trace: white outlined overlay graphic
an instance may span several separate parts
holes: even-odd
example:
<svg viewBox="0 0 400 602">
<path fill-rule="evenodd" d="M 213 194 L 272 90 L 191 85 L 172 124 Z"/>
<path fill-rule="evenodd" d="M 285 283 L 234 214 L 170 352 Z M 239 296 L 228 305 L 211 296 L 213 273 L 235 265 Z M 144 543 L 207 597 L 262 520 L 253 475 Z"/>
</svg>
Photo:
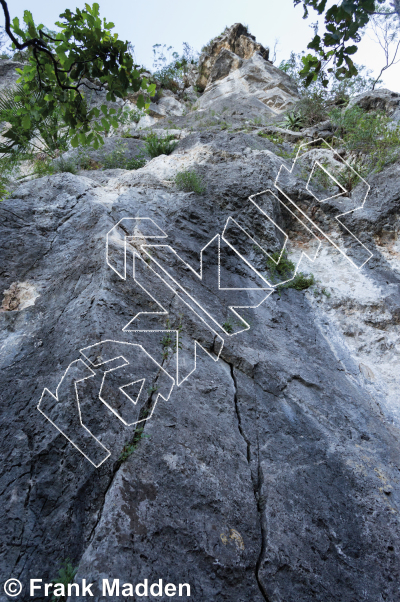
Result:
<svg viewBox="0 0 400 602">
<path fill-rule="evenodd" d="M 196 370 L 199 349 L 216 362 L 220 357 L 226 337 L 237 336 L 251 327 L 239 312 L 243 309 L 257 309 L 277 287 L 254 265 L 245 251 L 252 246 L 278 264 L 287 246 L 289 235 L 272 219 L 260 201 L 267 195 L 297 221 L 308 239 L 307 249 L 303 249 L 291 279 L 297 275 L 303 256 L 312 262 L 316 261 L 323 239 L 331 244 L 357 269 L 361 269 L 373 255 L 344 223 L 343 219 L 363 208 L 370 188 L 366 181 L 323 139 L 301 145 L 290 169 L 282 163 L 275 180 L 275 191 L 268 189 L 249 197 L 250 205 L 265 226 L 275 229 L 281 244 L 278 260 L 265 248 L 256 235 L 242 224 L 240 216 L 228 217 L 221 234 L 217 233 L 199 250 L 199 265 L 197 271 L 168 244 L 159 243 L 169 235 L 150 217 L 124 217 L 106 234 L 106 263 L 124 282 L 129 278 L 159 309 L 152 311 L 138 311 L 121 331 L 132 335 L 132 342 L 107 339 L 80 349 L 83 358 L 70 363 L 60 381 L 54 395 L 45 387 L 37 408 L 96 469 L 112 454 L 89 429 L 82 416 L 80 395 L 77 385 L 98 375 L 102 376 L 97 399 L 126 427 L 132 427 L 151 418 L 159 398 L 168 400 L 175 386 L 181 386 Z M 349 238 L 353 256 L 322 229 L 288 193 L 290 182 L 304 158 L 308 160 L 308 174 L 303 187 L 307 194 L 321 203 L 329 201 L 344 202 L 347 206 L 334 219 Z M 166 297 L 174 296 L 200 327 L 200 333 L 189 338 L 183 350 L 180 338 L 182 327 L 161 327 L 157 320 L 163 316 L 167 318 L 170 312 L 152 295 L 155 285 L 166 292 Z M 320 157 L 312 157 L 317 141 L 325 146 L 339 166 L 349 170 L 358 180 L 358 197 L 354 199 L 336 174 L 332 175 Z M 174 349 L 169 362 L 163 365 L 146 349 L 143 339 L 147 337 L 165 335 Z M 312 184 L 319 172 L 335 189 L 329 197 L 320 198 Z M 224 264 L 225 250 L 247 273 L 247 279 L 234 278 Z M 144 393 L 157 380 L 155 401 L 146 417 L 140 415 Z M 239 328 L 227 330 L 220 308 L 239 321 Z M 204 291 L 207 287 L 212 290 L 218 301 L 212 308 Z M 231 229 L 238 231 L 245 243 L 239 248 Z M 128 271 L 128 259 L 132 255 L 132 272 Z M 354 249 L 358 250 L 358 259 L 354 255 Z"/>
</svg>

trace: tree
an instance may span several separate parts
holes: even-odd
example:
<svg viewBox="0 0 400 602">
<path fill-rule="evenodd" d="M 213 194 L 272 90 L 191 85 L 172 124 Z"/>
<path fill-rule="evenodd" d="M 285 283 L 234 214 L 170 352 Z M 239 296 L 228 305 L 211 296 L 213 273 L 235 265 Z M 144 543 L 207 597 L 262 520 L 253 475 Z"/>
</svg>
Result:
<svg viewBox="0 0 400 602">
<path fill-rule="evenodd" d="M 293 0 L 295 6 L 301 3 L 304 9 L 303 18 L 307 18 L 309 7 L 313 8 L 320 15 L 324 14 L 326 30 L 322 38 L 316 33 L 312 41 L 308 44 L 308 48 L 314 51 L 315 55 L 310 54 L 303 58 L 304 66 L 300 73 L 307 85 L 316 80 L 320 72 L 334 73 L 337 79 L 346 79 L 357 75 L 357 69 L 351 57 L 357 50 L 357 44 L 360 40 L 362 31 L 375 14 L 381 14 L 380 7 L 387 0 L 343 0 L 339 3 L 333 5 L 326 10 L 327 0 Z M 385 12 L 386 16 L 396 15 L 400 21 L 400 0 L 391 0 L 391 12 Z M 325 76 L 323 80 L 323 85 L 327 86 L 329 81 Z"/>
<path fill-rule="evenodd" d="M 140 109 L 145 106 L 143 91 L 153 96 L 155 89 L 142 74 L 144 70 L 134 64 L 129 44 L 118 39 L 118 35 L 111 32 L 115 25 L 99 17 L 99 4 L 87 5 L 83 10 L 77 9 L 73 12 L 67 8 L 60 16 L 60 21 L 56 22 L 57 32 L 53 33 L 42 25 L 35 25 L 32 15 L 28 10 L 24 12 L 24 29 L 20 25 L 18 18 L 11 21 L 6 1 L 0 0 L 5 18 L 5 31 L 12 42 L 12 48 L 21 51 L 28 49 L 28 60 L 23 69 L 17 70 L 21 76 L 19 80 L 26 94 L 35 98 L 35 102 L 25 103 L 23 96 L 16 96 L 16 101 L 22 104 L 17 111 L 21 126 L 29 131 L 32 120 L 44 120 L 59 111 L 65 124 L 70 130 L 72 146 L 91 144 L 96 148 L 103 143 L 102 132 L 118 125 L 117 110 L 104 104 L 100 108 L 91 106 L 86 101 L 85 92 L 106 92 L 106 100 L 115 102 L 117 98 L 125 98 L 129 92 L 142 91 L 136 103 Z"/>
<path fill-rule="evenodd" d="M 385 71 L 400 61 L 400 29 L 397 22 L 397 16 L 390 15 L 390 9 L 385 6 L 382 9 L 382 13 L 373 15 L 370 21 L 369 28 L 372 32 L 372 39 L 379 44 L 383 52 L 385 62 L 373 84 L 373 90 L 383 73 Z"/>
</svg>

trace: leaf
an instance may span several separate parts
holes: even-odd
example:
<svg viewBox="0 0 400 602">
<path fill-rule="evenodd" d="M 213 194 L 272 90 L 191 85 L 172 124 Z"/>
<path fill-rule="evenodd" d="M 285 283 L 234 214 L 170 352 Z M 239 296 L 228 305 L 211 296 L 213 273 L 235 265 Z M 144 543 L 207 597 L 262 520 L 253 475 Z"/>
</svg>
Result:
<svg viewBox="0 0 400 602">
<path fill-rule="evenodd" d="M 28 130 L 29 129 L 31 125 L 31 121 L 29 115 L 25 114 L 22 119 L 22 126 L 23 128 Z"/>
<path fill-rule="evenodd" d="M 34 24 L 33 17 L 31 12 L 25 9 L 23 19 L 24 21 L 27 25 L 32 24 Z"/>
</svg>

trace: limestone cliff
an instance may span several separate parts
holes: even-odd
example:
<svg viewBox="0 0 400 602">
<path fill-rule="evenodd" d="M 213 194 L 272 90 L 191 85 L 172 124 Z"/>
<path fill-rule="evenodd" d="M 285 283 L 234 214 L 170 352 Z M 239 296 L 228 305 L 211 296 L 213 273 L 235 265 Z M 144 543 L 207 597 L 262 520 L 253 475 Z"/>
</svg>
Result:
<svg viewBox="0 0 400 602">
<path fill-rule="evenodd" d="M 76 581 L 99 582 L 107 576 L 129 583 L 152 582 L 189 583 L 195 602 L 313 602 L 398 601 L 400 541 L 399 429 L 400 279 L 399 258 L 400 162 L 396 162 L 352 190 L 333 193 L 310 187 L 309 174 L 324 160 L 342 168 L 341 156 L 322 144 L 313 146 L 319 131 L 303 133 L 302 157 L 291 155 L 297 134 L 257 122 L 260 117 L 272 121 L 298 98 L 295 83 L 268 62 L 267 51 L 221 40 L 213 48 L 204 91 L 189 112 L 182 95 L 164 96 L 131 132 L 129 152 L 143 148 L 144 125 L 156 132 L 173 131 L 178 143 L 172 155 L 160 155 L 135 172 L 121 169 L 63 173 L 22 183 L 0 206 L 1 287 L 0 338 L 2 437 L 0 582 L 14 576 L 23 582 L 26 601 L 28 578 L 55 579 L 61 562 L 68 557 L 77 569 Z M 303 290 L 276 287 L 267 274 L 268 259 L 284 248 L 300 271 L 315 275 L 315 285 Z M 173 180 L 178 171 L 194 169 L 206 184 L 203 193 L 177 191 Z M 280 131 L 281 141 L 257 135 Z M 96 591 L 93 600 L 119 600 Z M 250 86 L 250 72 L 259 78 Z"/>
</svg>

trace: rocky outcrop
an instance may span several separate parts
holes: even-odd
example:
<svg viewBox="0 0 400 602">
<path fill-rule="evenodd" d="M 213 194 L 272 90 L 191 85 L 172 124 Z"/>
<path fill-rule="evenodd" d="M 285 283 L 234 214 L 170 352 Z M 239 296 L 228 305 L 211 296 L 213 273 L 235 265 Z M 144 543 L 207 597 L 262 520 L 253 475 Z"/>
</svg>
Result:
<svg viewBox="0 0 400 602">
<path fill-rule="evenodd" d="M 235 107 L 237 111 L 254 113 L 258 111 L 260 117 L 272 118 L 287 110 L 299 99 L 297 87 L 292 79 L 285 73 L 274 66 L 268 59 L 268 51 L 255 41 L 254 37 L 247 33 L 247 29 L 240 24 L 235 24 L 223 34 L 211 42 L 199 59 L 199 77 L 197 81 L 198 88 L 204 92 L 195 105 L 202 109 L 207 109 L 212 106 L 215 111 L 230 110 Z"/>
<path fill-rule="evenodd" d="M 400 93 L 394 92 L 387 89 L 377 89 L 379 90 L 370 91 L 363 93 L 351 99 L 347 108 L 350 109 L 355 106 L 359 107 L 365 111 L 376 110 L 382 111 L 389 115 L 394 121 L 400 121 Z"/>
<path fill-rule="evenodd" d="M 201 109 L 208 109 L 211 105 L 217 110 L 221 110 L 225 107 L 231 108 L 234 104 L 238 110 L 246 111 L 246 107 L 258 107 L 259 114 L 271 118 L 282 113 L 290 108 L 299 98 L 296 86 L 291 78 L 285 73 L 262 58 L 259 53 L 255 53 L 250 59 L 242 60 L 223 50 L 217 59 L 211 72 L 206 89 L 197 102 L 197 106 Z"/>
<path fill-rule="evenodd" d="M 251 35 L 246 27 L 239 23 L 236 23 L 214 39 L 206 46 L 201 55 L 199 61 L 199 75 L 196 82 L 198 89 L 202 91 L 206 88 L 211 73 L 215 63 L 221 52 L 225 49 L 240 58 L 245 59 L 250 59 L 257 51 L 267 62 L 269 57 L 269 49 L 264 48 L 261 44 L 257 43 L 255 37 Z"/>
</svg>

